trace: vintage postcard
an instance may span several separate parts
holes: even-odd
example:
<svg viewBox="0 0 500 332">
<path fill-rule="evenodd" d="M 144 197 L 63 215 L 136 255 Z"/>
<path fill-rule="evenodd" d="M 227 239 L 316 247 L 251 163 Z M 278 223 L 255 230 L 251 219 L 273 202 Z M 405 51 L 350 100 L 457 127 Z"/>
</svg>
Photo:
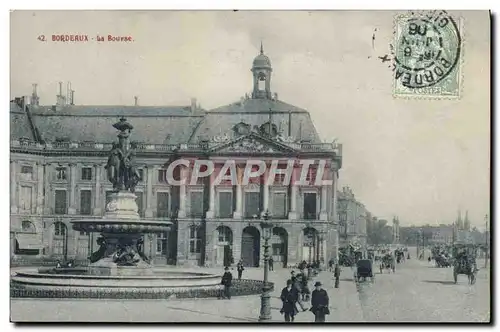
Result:
<svg viewBox="0 0 500 332">
<path fill-rule="evenodd" d="M 449 11 L 440 9 L 423 11 L 54 11 L 13 10 L 10 15 L 10 318 L 16 322 L 313 323 L 422 323 L 491 322 L 490 226 L 490 88 L 490 13 L 486 11 Z"/>
</svg>

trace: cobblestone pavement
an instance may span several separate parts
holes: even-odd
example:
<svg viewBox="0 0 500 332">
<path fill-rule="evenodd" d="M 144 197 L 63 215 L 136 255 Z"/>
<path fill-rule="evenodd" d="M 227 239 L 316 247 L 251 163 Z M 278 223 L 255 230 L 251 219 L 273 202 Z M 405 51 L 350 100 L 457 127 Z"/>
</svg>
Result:
<svg viewBox="0 0 500 332">
<path fill-rule="evenodd" d="M 459 276 L 458 285 L 453 284 L 452 269 L 434 267 L 423 261 L 411 259 L 405 263 L 398 265 L 394 274 L 377 274 L 373 284 L 367 283 L 361 284 L 358 289 L 352 279 L 353 271 L 349 268 L 343 268 L 339 290 L 333 287 L 332 273 L 323 272 L 315 279 L 322 282 L 330 297 L 331 314 L 326 317 L 329 322 L 487 322 L 490 318 L 489 270 L 483 269 L 479 271 L 476 284 L 472 286 L 468 285 L 466 276 Z M 195 300 L 131 300 L 127 301 L 109 300 L 37 300 L 15 299 L 11 300 L 11 321 L 86 321 L 103 322 L 107 321 L 122 322 L 256 322 L 259 315 L 260 296 L 247 296 L 245 297 L 234 297 L 230 300 L 203 299 Z M 284 321 L 279 311 L 281 303 L 278 297 L 281 290 L 290 273 L 290 269 L 278 269 L 270 274 L 270 280 L 276 283 L 271 301 L 273 321 Z M 262 279 L 262 269 L 247 269 L 243 277 L 253 279 Z M 297 315 L 296 322 L 311 322 L 314 318 L 311 312 L 302 312 Z"/>
</svg>

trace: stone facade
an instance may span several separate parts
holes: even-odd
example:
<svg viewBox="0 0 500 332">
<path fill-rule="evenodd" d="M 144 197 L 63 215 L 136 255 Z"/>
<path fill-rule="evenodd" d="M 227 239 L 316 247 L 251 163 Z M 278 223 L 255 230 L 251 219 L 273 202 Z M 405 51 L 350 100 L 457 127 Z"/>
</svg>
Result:
<svg viewBox="0 0 500 332">
<path fill-rule="evenodd" d="M 11 256 L 85 260 L 89 253 L 98 249 L 96 235 L 73 231 L 70 220 L 85 218 L 102 218 L 107 198 L 112 191 L 112 185 L 107 181 L 105 164 L 115 133 L 111 126 L 122 115 L 127 116 L 134 127 L 130 138 L 134 142 L 141 179 L 136 189 L 140 218 L 156 220 L 166 218 L 175 224 L 167 234 L 146 236 L 144 252 L 158 264 L 199 265 L 217 266 L 235 263 L 242 259 L 247 266 L 258 266 L 263 258 L 263 243 L 260 217 L 248 216 L 247 208 L 256 208 L 246 201 L 257 200 L 259 214 L 266 210 L 279 212 L 270 218 L 274 226 L 270 248 L 276 264 L 293 265 L 302 260 L 327 260 L 336 256 L 338 247 L 337 216 L 337 182 L 342 162 L 341 144 L 321 143 L 313 126 L 308 112 L 278 100 L 277 95 L 270 92 L 270 62 L 255 61 L 253 70 L 255 80 L 267 80 L 264 85 L 254 81 L 254 90 L 263 87 L 265 93 L 257 91 L 240 102 L 206 112 L 197 105 L 179 108 L 134 106 L 112 107 L 61 105 L 40 107 L 35 90 L 30 103 L 25 97 L 11 103 L 11 194 Z M 247 185 L 213 184 L 212 179 L 177 186 L 169 184 L 166 174 L 167 166 L 176 159 L 186 159 L 192 162 L 189 167 L 180 167 L 180 178 L 190 178 L 195 160 L 212 160 L 218 173 L 226 160 L 231 159 L 240 167 L 249 159 L 264 160 L 268 167 L 274 159 L 284 166 L 290 160 L 294 160 L 291 184 L 286 186 L 276 183 L 270 186 L 259 180 Z M 300 164 L 303 159 L 316 160 L 311 170 L 317 172 L 319 159 L 325 162 L 324 179 L 331 179 L 334 185 L 318 185 L 310 178 L 305 185 L 294 185 L 300 176 Z M 254 74 L 262 71 L 263 66 L 269 75 Z M 293 125 L 299 120 L 300 126 Z"/>
<path fill-rule="evenodd" d="M 339 225 L 339 232 L 340 246 L 344 247 L 350 244 L 355 244 L 360 247 L 365 248 L 367 244 L 367 219 L 369 215 L 368 211 L 364 205 L 356 199 L 355 195 L 349 187 L 343 187 L 341 191 L 338 192 L 338 202 L 337 206 L 338 214 L 338 219 L 342 221 Z"/>
</svg>

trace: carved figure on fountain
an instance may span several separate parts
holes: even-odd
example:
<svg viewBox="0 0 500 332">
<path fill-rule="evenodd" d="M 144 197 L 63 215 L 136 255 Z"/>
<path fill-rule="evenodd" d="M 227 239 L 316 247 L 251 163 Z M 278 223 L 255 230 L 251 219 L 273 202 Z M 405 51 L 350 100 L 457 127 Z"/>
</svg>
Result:
<svg viewBox="0 0 500 332">
<path fill-rule="evenodd" d="M 134 128 L 125 118 L 121 118 L 119 122 L 112 126 L 121 131 L 118 135 L 119 140 L 118 143 L 114 143 L 109 155 L 106 167 L 108 180 L 113 184 L 113 189 L 116 191 L 129 191 L 134 194 L 135 188 L 140 178 L 139 172 L 135 166 L 135 150 L 130 145 L 129 139 L 130 131 Z"/>
</svg>

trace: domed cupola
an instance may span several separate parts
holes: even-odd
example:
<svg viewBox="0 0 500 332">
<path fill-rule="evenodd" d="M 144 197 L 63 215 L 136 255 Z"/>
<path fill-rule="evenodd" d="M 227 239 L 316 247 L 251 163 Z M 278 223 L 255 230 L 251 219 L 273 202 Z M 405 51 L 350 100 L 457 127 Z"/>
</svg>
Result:
<svg viewBox="0 0 500 332">
<path fill-rule="evenodd" d="M 251 70 L 253 74 L 254 80 L 254 86 L 252 94 L 252 98 L 257 99 L 271 99 L 270 83 L 272 70 L 270 58 L 264 54 L 263 47 L 261 42 L 260 54 L 254 59 L 252 68 Z"/>
</svg>

